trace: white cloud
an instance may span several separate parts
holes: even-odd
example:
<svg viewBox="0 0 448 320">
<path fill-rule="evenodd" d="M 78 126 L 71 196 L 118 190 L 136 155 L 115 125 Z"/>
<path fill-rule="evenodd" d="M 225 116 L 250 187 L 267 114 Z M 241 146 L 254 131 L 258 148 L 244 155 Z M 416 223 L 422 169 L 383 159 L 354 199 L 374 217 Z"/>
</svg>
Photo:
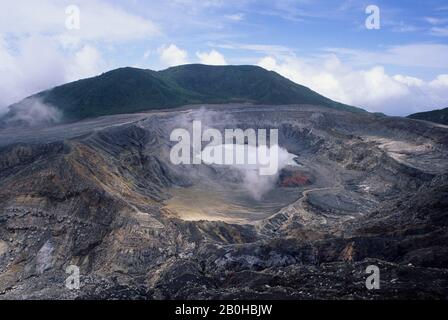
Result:
<svg viewBox="0 0 448 320">
<path fill-rule="evenodd" d="M 172 0 L 172 4 L 181 8 L 190 10 L 194 12 L 200 11 L 209 8 L 213 8 L 220 7 L 224 5 L 226 1 L 222 0 L 203 0 L 199 1 L 195 0 Z"/>
<path fill-rule="evenodd" d="M 151 54 L 151 50 L 146 50 L 143 55 L 143 59 L 145 60 L 148 59 Z"/>
<path fill-rule="evenodd" d="M 443 24 L 447 22 L 448 22 L 448 19 L 444 18 L 430 17 L 424 17 L 424 20 L 430 24 L 433 25 L 438 25 Z"/>
<path fill-rule="evenodd" d="M 324 50 L 327 52 L 336 54 L 345 61 L 353 65 L 389 64 L 398 66 L 413 67 L 444 68 L 448 68 L 448 59 L 445 58 L 448 56 L 448 44 L 436 44 L 417 43 L 413 44 L 394 46 L 387 48 L 383 51 L 370 51 L 342 48 L 328 48 Z"/>
<path fill-rule="evenodd" d="M 409 76 L 405 76 L 397 74 L 398 75 L 393 76 L 393 79 L 408 86 L 420 87 L 421 86 L 424 84 L 424 81 L 418 78 Z"/>
<path fill-rule="evenodd" d="M 210 65 L 227 65 L 227 63 L 223 55 L 217 51 L 216 50 L 212 50 L 209 52 L 197 52 L 196 54 L 200 61 L 200 63 Z"/>
<path fill-rule="evenodd" d="M 76 3 L 80 11 L 80 30 L 70 30 L 66 29 L 65 23 L 68 16 L 65 11 L 67 6 L 72 4 L 72 2 L 47 0 L 37 1 L 16 0 L 16 1 L 2 2 L 0 13 L 0 33 L 7 34 L 12 34 L 19 36 L 27 35 L 31 32 L 49 35 L 57 37 L 66 44 L 76 44 L 80 41 L 84 40 L 96 40 L 108 42 L 129 41 L 151 37 L 159 35 L 161 32 L 157 26 L 151 21 L 134 14 L 129 13 L 118 6 L 99 0 L 81 0 Z"/>
<path fill-rule="evenodd" d="M 226 15 L 225 18 L 226 18 L 233 21 L 242 21 L 244 18 L 244 14 L 240 13 L 236 13 L 238 14 Z"/>
<path fill-rule="evenodd" d="M 283 56 L 279 57 L 271 56 L 264 57 L 258 63 L 261 67 L 275 71 L 288 78 L 334 100 L 361 107 L 373 112 L 381 112 L 391 115 L 405 115 L 416 112 L 434 109 L 439 107 L 448 106 L 448 75 L 440 75 L 435 79 L 429 82 L 413 77 L 402 75 L 389 75 L 383 66 L 376 66 L 365 69 L 356 70 L 345 64 L 334 54 L 317 61 L 306 61 L 295 56 Z"/>
<path fill-rule="evenodd" d="M 95 75 L 104 70 L 106 66 L 99 51 L 94 47 L 90 45 L 86 45 L 79 50 L 66 52 L 61 50 L 58 42 L 53 38 L 35 35 L 19 39 L 14 45 L 9 45 L 0 35 L 0 113 L 5 112 L 7 106 L 33 94 L 64 83 L 70 81 Z"/>
<path fill-rule="evenodd" d="M 84 78 L 90 77 L 98 74 L 104 70 L 104 62 L 102 58 L 101 53 L 94 47 L 90 45 L 86 45 L 78 51 L 77 51 L 72 59 L 73 62 L 68 66 L 68 73 L 66 76 L 66 81 L 73 81 Z"/>
<path fill-rule="evenodd" d="M 432 35 L 445 37 L 448 36 L 448 27 L 434 27 L 430 29 L 430 32 Z"/>
<path fill-rule="evenodd" d="M 5 111 L 7 106 L 20 100 L 30 95 L 66 82 L 96 75 L 106 69 L 107 65 L 100 52 L 99 48 L 107 48 L 114 51 L 114 46 L 133 41 L 151 38 L 158 35 L 162 32 L 152 21 L 130 12 L 119 6 L 102 0 L 82 0 L 75 2 L 80 11 L 80 30 L 67 30 L 66 25 L 66 7 L 74 3 L 68 0 L 47 0 L 37 1 L 15 0 L 17 1 L 2 1 L 0 13 L 0 113 Z"/>
<path fill-rule="evenodd" d="M 212 47 L 225 49 L 240 50 L 244 50 L 265 53 L 269 54 L 273 53 L 277 54 L 284 53 L 292 53 L 294 50 L 288 47 L 279 45 L 254 44 L 232 43 L 216 44 L 218 43 L 208 43 Z"/>
<path fill-rule="evenodd" d="M 160 61 L 163 65 L 168 67 L 186 64 L 188 63 L 188 54 L 186 51 L 179 48 L 175 45 L 173 44 L 169 44 L 171 45 L 166 45 L 159 47 L 157 51 L 158 51 L 160 57 Z"/>
<path fill-rule="evenodd" d="M 58 51 L 54 42 L 47 38 L 39 36 L 32 36 L 19 41 L 14 48 L 0 37 L 0 112 L 5 111 L 5 107 L 33 93 L 46 89 L 50 86 L 59 84 L 64 81 L 64 71 L 58 67 L 63 63 L 64 59 Z"/>
</svg>

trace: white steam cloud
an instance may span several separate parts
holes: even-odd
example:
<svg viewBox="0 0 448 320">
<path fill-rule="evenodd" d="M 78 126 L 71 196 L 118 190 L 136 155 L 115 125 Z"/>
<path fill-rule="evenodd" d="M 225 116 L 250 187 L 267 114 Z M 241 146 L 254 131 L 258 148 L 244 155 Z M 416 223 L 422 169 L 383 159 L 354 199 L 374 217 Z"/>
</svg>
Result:
<svg viewBox="0 0 448 320">
<path fill-rule="evenodd" d="M 32 127 L 52 124 L 57 123 L 62 119 L 62 113 L 58 109 L 50 105 L 43 103 L 40 99 L 34 98 L 28 98 L 13 108 L 10 112 L 10 116 L 7 115 L 5 122 L 7 126 L 20 125 L 30 126 Z"/>
<path fill-rule="evenodd" d="M 290 153 L 284 148 L 277 146 L 277 145 L 268 147 L 266 146 L 258 146 L 244 145 L 245 158 L 244 164 L 234 164 L 229 166 L 230 169 L 237 170 L 242 176 L 242 182 L 245 190 L 256 200 L 261 200 L 264 195 L 275 187 L 281 170 L 288 166 L 294 166 L 298 165 L 294 161 L 295 155 Z M 262 165 L 258 160 L 255 164 L 249 164 L 248 159 L 255 158 L 260 154 L 266 154 L 271 155 L 271 152 L 276 152 L 278 156 L 278 163 L 274 174 L 270 175 L 263 175 L 259 173 Z M 210 149 L 222 148 L 226 152 L 231 151 L 234 156 L 236 154 L 238 146 L 235 144 L 224 144 L 226 145 L 212 146 L 206 146 L 202 152 L 202 158 L 205 163 L 211 163 L 212 159 L 208 160 L 207 156 L 211 154 Z"/>
<path fill-rule="evenodd" d="M 237 149 L 241 148 L 241 145 L 225 143 L 221 144 L 215 144 L 208 142 L 204 142 L 201 154 L 192 155 L 195 157 L 200 157 L 203 163 L 221 168 L 227 168 L 237 174 L 243 187 L 252 198 L 258 201 L 267 193 L 271 190 L 274 189 L 281 171 L 288 166 L 298 166 L 294 160 L 296 155 L 290 153 L 284 148 L 277 145 L 259 145 L 255 146 L 250 144 L 243 145 L 244 153 L 244 160 L 242 165 L 236 159 Z M 200 121 L 202 125 L 203 130 L 214 128 L 223 131 L 226 129 L 237 129 L 238 120 L 228 113 L 209 110 L 205 108 L 200 109 L 184 113 L 180 115 L 172 122 L 174 127 L 186 129 L 193 136 L 192 125 L 194 121 Z M 214 150 L 221 150 L 223 157 L 229 150 L 234 156 L 233 164 L 217 164 Z M 272 158 L 276 158 L 275 170 L 273 174 L 262 174 L 263 170 L 275 160 Z M 259 159 L 260 153 L 268 157 L 261 161 L 256 161 L 254 165 L 249 159 Z M 276 157 L 272 157 L 272 152 L 276 152 Z M 235 128 L 230 128 L 231 124 L 235 124 Z M 256 130 L 265 128 L 252 128 Z M 192 171 L 195 175 L 197 171 Z M 183 167 L 188 169 L 188 166 Z M 235 176 L 231 174 L 228 176 Z"/>
</svg>

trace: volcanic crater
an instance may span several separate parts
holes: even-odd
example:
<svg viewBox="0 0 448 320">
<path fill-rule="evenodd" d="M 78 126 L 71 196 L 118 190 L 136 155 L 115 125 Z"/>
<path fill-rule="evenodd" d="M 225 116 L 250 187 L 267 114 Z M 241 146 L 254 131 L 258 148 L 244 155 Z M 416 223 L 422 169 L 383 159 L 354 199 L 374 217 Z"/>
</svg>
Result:
<svg viewBox="0 0 448 320">
<path fill-rule="evenodd" d="M 123 298 L 148 299 L 178 298 L 185 299 L 208 298 L 304 298 L 392 298 L 415 297 L 447 298 L 448 294 L 447 200 L 448 196 L 448 128 L 426 122 L 364 113 L 356 113 L 308 105 L 233 105 L 190 106 L 179 109 L 100 117 L 73 123 L 16 131 L 7 128 L 0 130 L 0 298 Z M 169 138 L 173 129 L 188 126 L 198 118 L 205 124 L 222 131 L 227 128 L 279 129 L 279 146 L 295 156 L 295 163 L 284 166 L 275 177 L 265 180 L 247 180 L 241 170 L 204 164 L 194 166 L 172 164 L 168 157 L 174 143 Z M 69 292 L 64 286 L 66 266 L 74 264 L 81 268 L 83 290 Z M 382 271 L 382 290 L 370 291 L 364 287 L 365 266 L 377 264 Z"/>
</svg>

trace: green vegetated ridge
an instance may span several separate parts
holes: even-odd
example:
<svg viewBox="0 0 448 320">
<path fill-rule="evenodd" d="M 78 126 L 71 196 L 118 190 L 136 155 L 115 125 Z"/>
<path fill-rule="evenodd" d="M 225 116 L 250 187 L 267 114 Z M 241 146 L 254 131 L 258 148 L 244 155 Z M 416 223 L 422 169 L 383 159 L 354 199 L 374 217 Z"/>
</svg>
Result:
<svg viewBox="0 0 448 320">
<path fill-rule="evenodd" d="M 43 102 L 61 110 L 65 121 L 73 121 L 96 116 L 139 112 L 149 110 L 169 108 L 192 104 L 203 104 L 244 103 L 277 105 L 294 104 L 306 104 L 317 105 L 355 112 L 366 112 L 362 109 L 336 102 L 321 95 L 304 86 L 295 83 L 274 72 L 266 70 L 257 66 L 214 66 L 195 64 L 174 67 L 161 71 L 157 71 L 127 67 L 109 71 L 98 76 L 65 84 L 37 94 L 29 98 L 38 98 Z M 10 107 L 10 113 L 14 113 L 14 108 L 19 107 L 22 101 Z"/>
</svg>

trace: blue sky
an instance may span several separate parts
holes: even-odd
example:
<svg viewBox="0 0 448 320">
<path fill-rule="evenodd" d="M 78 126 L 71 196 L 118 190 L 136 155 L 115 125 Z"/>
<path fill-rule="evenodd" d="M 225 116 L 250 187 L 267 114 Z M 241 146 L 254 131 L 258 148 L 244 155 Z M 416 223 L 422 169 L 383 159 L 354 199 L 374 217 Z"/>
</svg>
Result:
<svg viewBox="0 0 448 320">
<path fill-rule="evenodd" d="M 0 0 L 0 112 L 6 110 L 6 106 L 26 96 L 62 83 L 96 75 L 102 72 L 122 66 L 132 66 L 159 70 L 171 66 L 186 63 L 231 64 L 251 64 L 265 67 L 336 100 L 392 115 L 404 115 L 415 112 L 448 106 L 448 1 L 434 0 L 425 1 L 297 0 L 264 1 L 246 0 L 208 0 L 202 1 L 184 0 L 162 1 L 49 0 L 35 1 L 20 0 L 15 2 Z M 365 11 L 370 4 L 379 8 L 380 29 L 370 30 L 366 28 L 365 21 L 368 16 Z M 67 29 L 66 20 L 71 15 L 65 11 L 70 4 L 79 8 L 79 28 Z"/>
</svg>

